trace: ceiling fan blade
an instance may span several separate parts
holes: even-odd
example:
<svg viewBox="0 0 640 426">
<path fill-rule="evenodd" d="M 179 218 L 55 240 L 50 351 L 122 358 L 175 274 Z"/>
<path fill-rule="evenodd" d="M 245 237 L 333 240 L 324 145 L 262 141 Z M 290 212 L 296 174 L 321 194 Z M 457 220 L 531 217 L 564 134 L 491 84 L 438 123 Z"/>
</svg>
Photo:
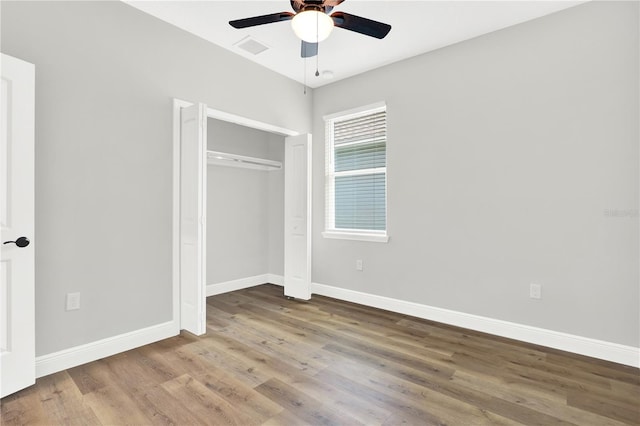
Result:
<svg viewBox="0 0 640 426">
<path fill-rule="evenodd" d="M 334 22 L 335 26 L 380 39 L 384 38 L 388 34 L 391 29 L 390 25 L 343 12 L 334 12 L 331 16 Z"/>
<path fill-rule="evenodd" d="M 283 21 L 291 20 L 295 14 L 288 12 L 282 12 L 280 13 L 265 15 L 230 21 L 229 20 L 229 24 L 233 27 L 238 29 L 251 27 L 255 26 Z"/>
<path fill-rule="evenodd" d="M 318 43 L 310 43 L 303 41 L 302 40 L 301 47 L 301 57 L 304 58 L 312 57 L 317 55 L 318 53 Z"/>
</svg>

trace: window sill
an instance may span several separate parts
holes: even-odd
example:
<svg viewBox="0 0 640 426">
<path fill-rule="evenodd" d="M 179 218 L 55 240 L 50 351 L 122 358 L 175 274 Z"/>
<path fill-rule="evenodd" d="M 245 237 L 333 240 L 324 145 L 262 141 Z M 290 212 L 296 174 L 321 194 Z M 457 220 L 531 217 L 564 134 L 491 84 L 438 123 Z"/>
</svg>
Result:
<svg viewBox="0 0 640 426">
<path fill-rule="evenodd" d="M 385 234 L 374 234 L 360 233 L 346 232 L 326 231 L 321 233 L 324 238 L 335 239 L 352 240 L 359 241 L 376 242 L 387 243 L 389 240 L 389 236 Z"/>
</svg>

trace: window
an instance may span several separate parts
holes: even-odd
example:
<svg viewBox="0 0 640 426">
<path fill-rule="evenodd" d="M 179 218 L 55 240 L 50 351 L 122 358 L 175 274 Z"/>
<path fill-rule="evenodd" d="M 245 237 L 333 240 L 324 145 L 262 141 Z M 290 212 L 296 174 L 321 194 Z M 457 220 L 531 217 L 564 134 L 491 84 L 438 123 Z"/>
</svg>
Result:
<svg viewBox="0 0 640 426">
<path fill-rule="evenodd" d="M 384 242 L 388 241 L 387 231 L 386 184 L 387 180 L 386 165 L 386 104 L 381 103 L 324 117 L 326 125 L 326 174 L 325 187 L 326 223 L 324 237 Z"/>
</svg>

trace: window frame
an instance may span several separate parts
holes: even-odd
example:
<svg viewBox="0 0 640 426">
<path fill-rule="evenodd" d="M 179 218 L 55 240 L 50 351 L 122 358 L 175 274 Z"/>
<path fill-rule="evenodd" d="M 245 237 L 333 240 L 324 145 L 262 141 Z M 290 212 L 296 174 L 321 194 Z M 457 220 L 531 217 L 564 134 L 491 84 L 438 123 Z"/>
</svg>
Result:
<svg viewBox="0 0 640 426">
<path fill-rule="evenodd" d="M 384 101 L 323 116 L 325 123 L 325 225 L 322 234 L 323 238 L 376 242 L 381 242 L 385 243 L 389 241 L 388 226 L 388 176 L 387 138 L 385 137 L 385 167 L 335 172 L 334 124 L 337 121 L 347 120 L 384 111 L 387 121 L 387 107 Z M 335 178 L 341 176 L 348 176 L 367 175 L 384 172 L 385 178 L 385 230 L 349 229 L 335 228 Z"/>
</svg>

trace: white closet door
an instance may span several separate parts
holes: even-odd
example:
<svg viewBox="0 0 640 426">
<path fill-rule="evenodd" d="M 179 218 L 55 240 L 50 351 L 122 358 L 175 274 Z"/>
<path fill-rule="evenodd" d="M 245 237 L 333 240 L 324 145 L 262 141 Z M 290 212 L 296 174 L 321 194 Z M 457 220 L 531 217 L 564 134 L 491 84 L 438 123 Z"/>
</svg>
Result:
<svg viewBox="0 0 640 426">
<path fill-rule="evenodd" d="M 307 300 L 311 298 L 311 222 L 310 218 L 311 210 L 311 134 L 305 134 L 297 136 L 287 137 L 285 141 L 285 252 L 284 279 L 284 292 L 286 296 Z"/>
<path fill-rule="evenodd" d="M 207 127 L 207 113 L 205 104 L 197 104 L 181 109 L 180 188 L 181 195 L 180 204 L 180 258 L 181 328 L 197 335 L 206 333 L 206 297 L 205 292 L 206 278 L 206 189 L 207 157 L 206 153 Z"/>
<path fill-rule="evenodd" d="M 35 67 L 30 63 L 2 54 L 2 66 L 0 118 L 0 206 L 1 240 L 8 243 L 1 245 L 0 278 L 0 397 L 4 397 L 35 383 L 35 309 L 34 222 L 34 121 Z"/>
</svg>

